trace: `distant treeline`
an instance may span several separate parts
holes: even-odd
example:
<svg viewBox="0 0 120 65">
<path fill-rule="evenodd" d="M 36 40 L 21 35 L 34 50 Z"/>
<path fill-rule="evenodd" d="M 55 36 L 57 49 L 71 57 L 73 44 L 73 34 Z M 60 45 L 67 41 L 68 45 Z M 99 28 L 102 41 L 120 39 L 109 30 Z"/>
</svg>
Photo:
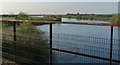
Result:
<svg viewBox="0 0 120 65">
<path fill-rule="evenodd" d="M 66 15 L 74 15 L 79 16 L 77 15 L 82 16 L 99 16 L 108 17 L 112 17 L 114 15 L 112 14 L 86 14 L 88 13 L 84 14 L 78 14 L 80 13 L 75 14 L 71 13 L 67 13 Z"/>
<path fill-rule="evenodd" d="M 29 14 L 26 16 L 53 16 L 51 15 L 43 15 L 39 14 L 41 15 L 37 14 L 38 15 L 34 14 Z M 18 14 L 14 15 L 11 15 L 3 14 L 5 15 L 0 15 L 0 17 L 14 17 Z"/>
</svg>

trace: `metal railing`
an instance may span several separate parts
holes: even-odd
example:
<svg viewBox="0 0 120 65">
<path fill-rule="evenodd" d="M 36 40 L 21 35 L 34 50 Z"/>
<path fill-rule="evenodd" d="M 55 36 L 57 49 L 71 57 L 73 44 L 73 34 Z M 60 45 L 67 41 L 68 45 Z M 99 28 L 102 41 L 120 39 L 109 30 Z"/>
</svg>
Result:
<svg viewBox="0 0 120 65">
<path fill-rule="evenodd" d="M 68 53 L 76 55 L 84 56 L 97 59 L 108 61 L 110 65 L 112 65 L 112 63 L 120 63 L 120 60 L 112 57 L 114 56 L 118 57 L 120 56 L 119 53 L 119 49 L 115 49 L 112 47 L 117 46 L 118 46 L 117 42 L 118 44 L 120 41 L 120 40 L 116 39 L 113 39 L 113 26 L 120 26 L 120 25 L 116 24 L 99 23 L 87 23 L 71 22 L 65 22 L 49 21 L 33 21 L 17 20 L 2 20 L 5 21 L 13 21 L 13 30 L 14 42 L 13 40 L 14 46 L 13 45 L 14 49 L 12 49 L 14 52 L 14 61 L 16 61 L 16 52 L 19 52 L 17 51 L 16 50 L 16 39 L 17 41 L 16 32 L 16 21 L 19 22 L 33 22 L 46 23 L 50 24 L 49 40 L 50 46 L 48 47 L 50 51 L 50 55 L 49 59 L 50 65 L 52 65 L 53 61 L 53 53 L 52 55 L 53 50 L 56 51 L 61 52 Z M 85 25 L 89 25 L 104 26 L 111 26 L 110 35 L 110 39 L 105 38 L 101 38 L 88 36 L 72 35 L 68 34 L 63 34 L 53 33 L 52 30 L 52 24 L 55 24 L 53 23 L 66 24 L 72 24 Z M 108 46 L 105 48 L 101 46 L 99 47 L 95 46 L 95 43 L 97 45 L 102 44 L 104 46 Z M 63 39 L 68 41 L 62 41 L 57 39 Z M 84 44 L 86 43 L 89 43 L 89 45 Z M 94 45 L 90 45 L 93 44 L 94 44 Z M 5 48 L 4 46 L 3 48 Z M 69 42 L 70 41 L 72 42 Z"/>
</svg>

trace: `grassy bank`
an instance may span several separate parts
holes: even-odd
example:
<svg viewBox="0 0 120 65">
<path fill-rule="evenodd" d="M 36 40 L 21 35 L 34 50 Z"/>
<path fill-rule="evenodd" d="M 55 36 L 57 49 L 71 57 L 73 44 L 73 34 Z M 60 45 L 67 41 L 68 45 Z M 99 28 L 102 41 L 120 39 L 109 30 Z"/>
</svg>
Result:
<svg viewBox="0 0 120 65">
<path fill-rule="evenodd" d="M 38 20 L 49 21 L 53 21 L 62 20 L 58 18 L 45 17 L 29 17 L 29 20 Z M 0 17 L 0 19 L 4 19 L 15 20 L 15 17 Z M 28 19 L 27 18 L 27 20 L 28 20 Z"/>
<path fill-rule="evenodd" d="M 82 20 L 95 20 L 104 21 L 108 21 L 114 23 L 120 23 L 118 20 L 119 18 L 117 17 L 120 17 L 116 14 L 117 15 L 84 15 L 86 14 L 82 15 L 75 15 L 71 14 L 73 15 L 54 15 L 41 17 L 29 17 L 29 20 L 40 20 L 49 21 L 53 21 L 58 20 L 59 22 L 61 18 L 72 18 Z M 0 18 L 1 19 L 15 19 L 15 17 L 2 17 L 4 18 Z"/>
<path fill-rule="evenodd" d="M 11 19 L 12 20 L 16 18 L 14 17 L 0 17 L 0 19 Z"/>
<path fill-rule="evenodd" d="M 77 19 L 90 20 L 101 20 L 105 21 L 106 19 L 106 21 L 110 20 L 111 17 L 107 17 L 99 16 L 74 16 L 67 15 L 63 16 L 57 16 L 55 17 L 62 18 L 73 18 Z M 30 20 L 39 20 L 50 21 L 54 21 L 56 19 L 51 16 L 46 16 L 48 17 L 30 17 Z M 4 17 L 0 18 L 1 19 L 9 19 L 14 20 L 16 18 L 14 17 Z"/>
<path fill-rule="evenodd" d="M 106 20 L 110 20 L 111 17 L 98 16 L 77 16 L 71 15 L 73 16 L 69 15 L 63 16 L 65 18 L 73 18 L 77 19 L 90 20 L 101 20 L 105 21 Z"/>
</svg>

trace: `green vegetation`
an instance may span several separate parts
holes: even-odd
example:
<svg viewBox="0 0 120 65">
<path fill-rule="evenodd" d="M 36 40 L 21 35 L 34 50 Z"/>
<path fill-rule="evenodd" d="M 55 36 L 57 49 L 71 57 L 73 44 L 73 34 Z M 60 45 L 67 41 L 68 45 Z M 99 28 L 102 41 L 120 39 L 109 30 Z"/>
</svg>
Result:
<svg viewBox="0 0 120 65">
<path fill-rule="evenodd" d="M 46 21 L 50 21 L 55 20 L 53 18 L 43 17 L 28 17 L 30 18 L 25 20 L 41 20 Z M 4 19 L 15 20 L 15 17 L 4 17 L 0 18 L 0 19 Z M 23 20 L 25 19 L 20 19 Z"/>
<path fill-rule="evenodd" d="M 76 15 L 78 16 L 74 15 L 70 16 L 72 15 L 67 15 L 62 17 L 67 18 L 73 18 L 77 19 L 90 20 L 109 20 L 110 17 L 98 16 L 94 16 L 96 15 L 92 16 L 84 16 Z"/>
<path fill-rule="evenodd" d="M 48 63 L 49 55 L 49 50 L 48 48 L 49 46 L 47 38 L 45 37 L 45 33 L 39 30 L 30 22 L 26 22 L 17 24 L 16 28 L 17 32 L 16 31 L 17 37 L 17 41 L 15 42 L 13 42 L 13 26 L 8 24 L 11 24 L 9 23 L 13 24 L 13 22 L 3 22 L 3 28 L 2 26 L 3 32 L 3 36 L 2 40 L 3 38 L 2 44 L 3 42 L 3 49 L 2 49 L 4 53 L 8 53 L 10 55 L 14 55 L 14 50 L 13 52 L 14 47 L 14 43 L 16 43 L 16 54 L 18 63 L 23 63 L 18 61 L 21 60 L 27 63 L 28 63 L 30 62 L 26 60 L 30 60 L 34 62 Z M 27 18 L 26 15 L 21 15 L 17 18 L 16 16 L 17 19 L 27 19 Z M 3 56 L 4 58 L 9 59 L 11 59 L 5 56 Z M 24 59 L 18 59 L 17 57 L 20 57 Z M 26 17 L 26 18 L 22 18 L 22 17 Z"/>
<path fill-rule="evenodd" d="M 50 21 L 55 20 L 53 18 L 43 17 L 31 17 L 33 21 L 34 20 L 41 20 Z"/>
<path fill-rule="evenodd" d="M 31 18 L 29 17 L 25 14 L 26 13 L 20 12 L 19 14 L 15 16 L 15 19 L 22 20 L 29 20 Z"/>
<path fill-rule="evenodd" d="M 15 19 L 20 20 L 53 20 L 53 18 L 43 17 L 30 17 L 25 14 L 26 13 L 20 12 L 15 18 Z"/>
<path fill-rule="evenodd" d="M 75 19 L 79 19 L 79 20 L 100 20 L 100 21 L 109 21 L 109 22 L 112 21 L 112 23 L 117 23 L 117 24 L 120 23 L 119 20 L 120 18 L 118 18 L 120 16 L 120 14 L 119 15 L 117 14 L 116 15 L 113 15 L 111 14 L 111 15 L 102 15 L 102 14 L 101 15 L 97 15 L 97 14 L 79 14 L 78 12 L 77 14 L 70 14 L 69 12 L 68 14 L 65 15 L 50 15 L 50 16 L 44 16 L 44 17 L 28 17 L 28 16 L 24 16 L 26 14 L 21 12 L 19 15 L 17 15 L 16 17 L 4 17 L 2 19 L 20 19 L 19 17 L 22 16 L 23 18 L 21 18 L 21 20 L 45 20 L 45 21 L 61 21 L 61 18 L 75 18 Z M 24 17 L 23 17 L 24 16 Z"/>
<path fill-rule="evenodd" d="M 115 14 L 117 15 L 113 15 L 113 17 L 111 19 L 112 23 L 115 24 L 120 24 L 120 14 Z"/>
<path fill-rule="evenodd" d="M 45 17 L 27 17 L 29 18 L 25 17 L 27 18 L 23 18 L 20 20 L 39 20 L 48 21 L 52 21 L 57 19 Z M 6 19 L 13 20 L 18 19 L 20 18 L 12 17 L 1 17 L 0 19 Z"/>
<path fill-rule="evenodd" d="M 14 20 L 16 18 L 14 17 L 0 17 L 0 19 L 7 19 Z"/>
<path fill-rule="evenodd" d="M 47 17 L 48 16 L 42 17 L 33 17 L 27 16 L 24 12 L 20 12 L 19 14 L 14 17 L 1 17 L 0 19 L 4 19 L 15 20 L 38 20 L 49 21 L 60 20 L 60 18 L 58 19 L 59 18 Z"/>
<path fill-rule="evenodd" d="M 51 16 L 47 16 L 50 18 L 50 17 L 61 18 L 73 18 L 81 20 L 97 20 L 104 21 L 108 21 L 114 24 L 120 24 L 120 14 L 110 15 L 102 15 L 88 14 L 65 14 L 67 15 L 60 16 L 56 15 L 55 17 L 55 15 Z"/>
<path fill-rule="evenodd" d="M 50 49 L 47 49 L 49 45 L 48 44 L 47 40 L 44 35 L 44 32 L 40 31 L 37 29 L 36 28 L 32 23 L 19 23 L 21 24 L 17 25 L 17 39 L 16 44 L 17 44 L 16 48 L 17 46 L 16 52 L 17 50 L 16 55 L 23 58 L 28 59 L 39 62 L 47 63 L 48 61 L 49 54 L 48 50 Z M 3 26 L 3 42 L 2 40 L 3 44 L 3 52 L 11 54 L 13 54 L 13 53 L 12 49 L 14 48 L 13 45 L 14 42 L 12 42 L 13 38 L 12 26 L 7 26 L 5 23 Z M 19 60 L 18 58 L 17 60 Z"/>
</svg>

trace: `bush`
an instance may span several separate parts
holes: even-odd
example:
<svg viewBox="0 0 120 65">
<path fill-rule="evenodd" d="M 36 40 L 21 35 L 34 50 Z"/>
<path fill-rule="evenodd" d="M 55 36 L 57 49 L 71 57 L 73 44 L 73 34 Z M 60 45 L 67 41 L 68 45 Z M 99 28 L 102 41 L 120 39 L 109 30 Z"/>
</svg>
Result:
<svg viewBox="0 0 120 65">
<path fill-rule="evenodd" d="M 15 19 L 22 20 L 29 20 L 29 18 L 25 13 L 21 12 L 17 15 L 16 15 Z"/>
<path fill-rule="evenodd" d="M 111 19 L 111 23 L 116 24 L 120 24 L 120 14 L 115 14 L 117 15 L 113 15 L 113 17 Z"/>
<path fill-rule="evenodd" d="M 47 39 L 44 35 L 45 33 L 37 29 L 33 24 L 29 22 L 24 22 L 26 23 L 21 23 L 18 25 L 17 26 L 17 31 L 16 35 L 17 34 L 16 49 L 16 55 L 23 58 L 28 59 L 39 62 L 46 63 L 48 62 L 49 52 L 48 45 L 49 47 Z M 13 50 L 11 49 L 14 49 L 14 45 L 13 42 L 10 41 L 13 40 L 12 30 L 12 26 L 5 26 L 4 24 L 3 30 L 3 34 L 4 32 L 3 37 L 3 42 L 2 40 L 3 44 L 3 52 L 10 54 L 13 54 Z M 19 60 L 18 58 L 17 60 Z"/>
</svg>

